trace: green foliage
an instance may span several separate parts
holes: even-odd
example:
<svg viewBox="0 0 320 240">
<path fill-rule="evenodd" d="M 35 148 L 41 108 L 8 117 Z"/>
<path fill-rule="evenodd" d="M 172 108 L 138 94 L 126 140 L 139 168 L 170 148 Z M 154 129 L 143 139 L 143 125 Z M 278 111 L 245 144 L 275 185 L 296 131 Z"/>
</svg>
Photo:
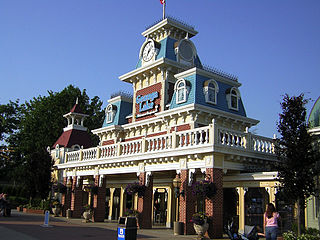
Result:
<svg viewBox="0 0 320 240">
<path fill-rule="evenodd" d="M 281 137 L 277 139 L 275 147 L 277 156 L 280 161 L 277 167 L 279 174 L 279 179 L 282 185 L 282 191 L 290 198 L 295 201 L 299 199 L 305 199 L 312 195 L 316 195 L 317 189 L 315 178 L 319 173 L 319 169 L 317 167 L 318 151 L 313 146 L 313 139 L 308 132 L 306 117 L 306 110 L 305 106 L 309 100 L 304 99 L 304 95 L 302 94 L 297 97 L 290 97 L 286 94 L 283 99 L 283 102 L 281 103 L 282 111 L 277 127 Z"/>
<path fill-rule="evenodd" d="M 105 112 L 101 109 L 102 103 L 97 95 L 90 100 L 85 90 L 82 91 L 78 88 L 70 85 L 60 92 L 55 92 L 49 91 L 47 96 L 41 96 L 35 97 L 21 105 L 16 104 L 12 107 L 16 110 L 12 113 L 18 121 L 17 126 L 14 131 L 8 132 L 9 136 L 6 139 L 10 148 L 14 149 L 14 152 L 10 152 L 10 164 L 6 164 L 6 170 L 5 175 L 7 179 L 14 179 L 24 183 L 27 196 L 32 197 L 37 197 L 46 198 L 51 187 L 51 171 L 53 162 L 47 151 L 47 146 L 52 146 L 59 137 L 67 123 L 63 116 L 64 114 L 68 113 L 75 103 L 78 97 L 78 103 L 83 112 L 91 117 L 86 119 L 85 124 L 95 143 L 98 144 L 98 138 L 92 135 L 91 130 L 102 127 Z"/>
<path fill-rule="evenodd" d="M 11 208 L 16 208 L 18 206 L 23 205 L 28 203 L 28 199 L 26 198 L 13 196 L 9 196 L 8 198 Z"/>
<path fill-rule="evenodd" d="M 312 233 L 304 233 L 299 236 L 296 236 L 296 234 L 294 232 L 290 231 L 283 233 L 283 240 L 318 240 L 320 236 L 318 231 L 312 231 Z"/>
</svg>

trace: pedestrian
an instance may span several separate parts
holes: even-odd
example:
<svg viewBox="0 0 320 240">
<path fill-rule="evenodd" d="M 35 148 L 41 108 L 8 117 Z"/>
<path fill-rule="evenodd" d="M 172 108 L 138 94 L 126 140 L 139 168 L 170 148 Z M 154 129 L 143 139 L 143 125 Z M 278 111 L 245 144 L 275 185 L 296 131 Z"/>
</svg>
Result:
<svg viewBox="0 0 320 240">
<path fill-rule="evenodd" d="M 264 231 L 266 239 L 267 240 L 275 240 L 277 239 L 278 227 L 278 221 L 280 220 L 280 216 L 278 212 L 276 212 L 276 210 L 273 204 L 272 203 L 268 203 L 266 211 L 264 214 Z"/>
</svg>

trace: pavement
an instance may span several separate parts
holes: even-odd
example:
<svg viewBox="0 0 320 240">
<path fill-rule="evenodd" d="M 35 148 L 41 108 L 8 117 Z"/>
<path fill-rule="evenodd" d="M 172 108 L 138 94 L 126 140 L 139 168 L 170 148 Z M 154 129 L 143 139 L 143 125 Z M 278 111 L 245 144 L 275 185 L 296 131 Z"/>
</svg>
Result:
<svg viewBox="0 0 320 240">
<path fill-rule="evenodd" d="M 88 240 L 92 239 L 97 240 L 117 240 L 117 223 L 113 222 L 95 223 L 90 222 L 86 223 L 81 219 L 74 219 L 76 218 L 69 219 L 62 217 L 56 217 L 50 216 L 48 227 L 44 226 L 44 215 L 22 213 L 12 209 L 11 217 L 0 217 L 0 239 L 3 240 L 76 240 Z M 197 235 L 179 235 L 175 236 L 172 229 L 158 227 L 151 229 L 138 229 L 137 239 L 142 240 L 164 239 L 168 240 L 173 239 L 197 239 Z"/>
</svg>

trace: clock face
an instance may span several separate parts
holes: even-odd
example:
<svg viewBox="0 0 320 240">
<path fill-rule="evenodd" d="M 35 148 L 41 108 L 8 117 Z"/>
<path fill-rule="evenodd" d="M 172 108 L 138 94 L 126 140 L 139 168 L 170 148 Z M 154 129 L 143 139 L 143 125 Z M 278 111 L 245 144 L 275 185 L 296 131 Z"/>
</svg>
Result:
<svg viewBox="0 0 320 240">
<path fill-rule="evenodd" d="M 143 60 L 146 61 L 150 61 L 152 58 L 155 52 L 154 44 L 152 40 L 151 41 L 147 41 L 149 42 L 144 46 L 143 53 Z"/>
</svg>

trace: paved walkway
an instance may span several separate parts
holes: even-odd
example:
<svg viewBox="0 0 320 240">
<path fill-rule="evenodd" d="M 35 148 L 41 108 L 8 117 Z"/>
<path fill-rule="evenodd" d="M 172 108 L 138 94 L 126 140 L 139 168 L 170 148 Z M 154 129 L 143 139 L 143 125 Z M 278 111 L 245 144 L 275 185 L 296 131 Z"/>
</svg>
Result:
<svg viewBox="0 0 320 240">
<path fill-rule="evenodd" d="M 23 213 L 12 210 L 12 217 L 0 217 L 0 239 L 3 240 L 78 240 L 86 240 L 90 239 L 99 240 L 117 240 L 117 223 L 84 223 L 82 219 L 68 219 L 60 217 L 51 217 L 50 215 L 49 227 L 43 227 L 44 219 L 44 215 L 30 214 Z M 196 235 L 186 235 L 173 236 L 173 229 L 159 228 L 154 228 L 152 229 L 139 229 L 137 239 L 142 240 L 164 239 L 168 240 L 173 239 L 196 239 Z"/>
</svg>

